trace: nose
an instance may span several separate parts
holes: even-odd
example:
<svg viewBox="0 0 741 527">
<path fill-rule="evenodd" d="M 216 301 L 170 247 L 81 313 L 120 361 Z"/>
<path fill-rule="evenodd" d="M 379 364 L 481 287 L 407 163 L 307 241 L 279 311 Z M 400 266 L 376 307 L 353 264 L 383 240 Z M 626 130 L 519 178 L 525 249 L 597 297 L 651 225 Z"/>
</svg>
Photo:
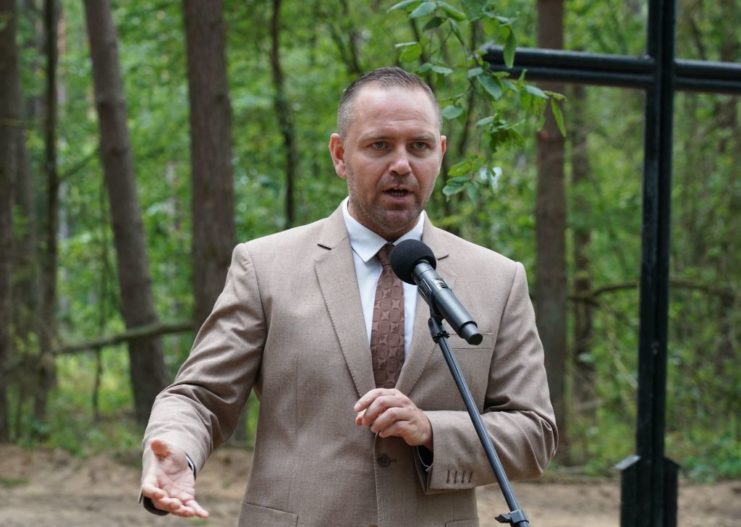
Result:
<svg viewBox="0 0 741 527">
<path fill-rule="evenodd" d="M 394 175 L 398 175 L 400 176 L 405 175 L 411 172 L 411 168 L 409 160 L 408 153 L 404 147 L 395 149 L 393 158 L 389 167 L 389 171 Z"/>
</svg>

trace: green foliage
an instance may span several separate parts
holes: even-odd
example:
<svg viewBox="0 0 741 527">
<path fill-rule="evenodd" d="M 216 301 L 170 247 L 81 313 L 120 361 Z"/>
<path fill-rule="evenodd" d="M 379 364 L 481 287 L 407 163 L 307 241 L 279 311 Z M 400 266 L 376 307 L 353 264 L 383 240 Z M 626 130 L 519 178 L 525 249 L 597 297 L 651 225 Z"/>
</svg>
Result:
<svg viewBox="0 0 741 527">
<path fill-rule="evenodd" d="M 449 122 L 464 116 L 467 122 L 477 109 L 472 106 L 467 108 L 466 99 L 476 95 L 483 105 L 483 115 L 478 115 L 475 132 L 481 143 L 481 151 L 490 159 L 485 161 L 481 154 L 473 154 L 468 166 L 485 170 L 481 176 L 464 178 L 451 174 L 453 180 L 448 180 L 443 192 L 448 197 L 465 191 L 472 201 L 481 189 L 480 181 L 487 178 L 486 172 L 501 171 L 501 167 L 491 166 L 491 156 L 503 147 L 522 146 L 523 138 L 519 130 L 523 113 L 540 118 L 546 106 L 551 108 L 559 128 L 565 135 L 565 126 L 559 102 L 564 100 L 563 95 L 543 90 L 525 82 L 524 75 L 516 80 L 510 79 L 508 74 L 491 72 L 484 58 L 486 48 L 492 44 L 477 42 L 476 31 L 483 27 L 485 32 L 496 34 L 503 42 L 504 63 L 510 68 L 514 64 L 517 41 L 514 29 L 515 18 L 500 15 L 495 2 L 470 0 L 461 2 L 460 9 L 444 1 L 415 1 L 402 1 L 389 8 L 389 12 L 405 10 L 412 26 L 425 21 L 417 40 L 396 44 L 401 62 L 420 75 L 427 76 L 428 81 L 443 78 L 442 86 L 431 82 L 435 86 L 441 88 L 445 95 L 437 94 L 445 104 L 442 116 Z M 518 115 L 515 122 L 509 121 L 506 102 L 509 97 L 515 104 L 511 111 Z"/>
<path fill-rule="evenodd" d="M 536 9 L 526 0 L 369 2 L 313 1 L 283 3 L 281 46 L 288 100 L 295 116 L 299 157 L 296 217 L 301 224 L 329 214 L 346 194 L 344 183 L 336 177 L 326 149 L 341 90 L 360 73 L 395 61 L 425 78 L 433 86 L 441 105 L 448 145 L 445 166 L 428 211 L 434 222 L 523 263 L 532 275 L 534 262 L 535 138 L 544 110 L 550 106 L 561 128 L 574 129 L 558 112 L 562 97 L 517 79 L 489 72 L 481 52 L 492 42 L 503 46 L 506 63 L 517 62 L 516 46 L 534 46 Z M 694 289 L 673 287 L 671 297 L 667 429 L 667 452 L 695 479 L 741 476 L 736 400 L 741 382 L 738 357 L 740 259 L 736 230 L 741 192 L 738 176 L 738 98 L 682 94 L 676 100 L 672 261 L 671 277 L 700 286 Z M 595 296 L 591 347 L 576 360 L 592 365 L 597 378 L 595 400 L 570 402 L 572 456 L 591 474 L 610 474 L 615 463 L 634 451 L 638 334 L 638 279 L 640 274 L 643 125 L 643 95 L 635 91 L 589 87 L 584 112 L 589 168 L 588 180 L 568 186 L 568 242 L 571 249 L 575 231 L 588 228 L 591 236 L 588 253 L 593 289 L 619 284 L 635 285 Z M 192 310 L 190 243 L 190 148 L 184 36 L 179 2 L 114 2 L 136 174 L 157 311 L 162 321 L 188 318 Z M 60 79 L 59 170 L 62 175 L 58 315 L 61 341 L 78 341 L 122 330 L 112 231 L 97 149 L 98 132 L 92 97 L 91 69 L 81 2 L 64 2 Z M 237 238 L 244 241 L 285 227 L 282 141 L 273 108 L 274 93 L 268 59 L 270 7 L 268 2 L 229 0 L 225 1 L 235 179 Z M 48 443 L 85 455 L 109 448 L 137 449 L 141 432 L 133 425 L 125 347 L 103 350 L 98 422 L 93 413 L 95 355 L 58 358 L 58 386 L 52 393 L 49 421 L 44 429 L 33 421 L 24 378 L 11 386 L 11 423 L 20 422 L 22 442 L 35 430 L 49 436 Z M 572 49 L 640 55 L 645 48 L 645 4 L 631 1 L 619 4 L 573 0 L 566 3 L 566 46 Z M 731 24 L 714 3 L 707 3 L 680 18 L 678 47 L 689 58 L 719 58 Z M 26 12 L 19 22 L 24 95 L 31 105 L 44 93 L 43 59 L 37 47 L 38 14 Z M 27 141 L 38 188 L 42 188 L 43 133 L 38 113 L 29 119 Z M 192 334 L 164 338 L 168 371 L 173 376 L 191 346 Z M 35 342 L 15 342 L 20 358 L 32 358 Z M 254 433 L 259 404 L 252 399 L 247 427 Z M 569 174 L 576 146 L 570 144 L 566 162 Z M 570 282 L 575 278 L 573 257 L 569 251 Z M 694 21 L 700 34 L 689 33 Z"/>
</svg>

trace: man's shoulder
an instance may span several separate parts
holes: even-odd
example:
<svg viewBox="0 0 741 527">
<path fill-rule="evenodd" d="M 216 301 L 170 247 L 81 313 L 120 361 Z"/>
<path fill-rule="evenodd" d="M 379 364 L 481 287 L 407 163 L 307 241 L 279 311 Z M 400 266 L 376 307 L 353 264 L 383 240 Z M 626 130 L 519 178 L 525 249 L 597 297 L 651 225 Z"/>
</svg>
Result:
<svg viewBox="0 0 741 527">
<path fill-rule="evenodd" d="M 444 246 L 450 258 L 464 262 L 476 263 L 496 266 L 514 269 L 517 264 L 516 261 L 490 248 L 470 241 L 443 229 L 432 227 L 435 232 L 435 236 L 441 246 Z"/>
<path fill-rule="evenodd" d="M 327 231 L 327 226 L 332 217 L 326 217 L 313 222 L 256 238 L 238 244 L 235 251 L 242 254 L 249 254 L 252 260 L 273 261 L 277 264 L 281 262 L 287 263 L 288 258 L 295 264 L 297 260 L 309 257 L 318 250 L 323 236 Z"/>
<path fill-rule="evenodd" d="M 248 240 L 242 243 L 251 249 L 260 249 L 265 247 L 282 246 L 292 246 L 296 243 L 306 239 L 312 240 L 316 240 L 320 233 L 323 225 L 327 222 L 328 218 L 323 218 L 313 222 L 291 228 L 278 232 L 273 233 Z"/>
</svg>

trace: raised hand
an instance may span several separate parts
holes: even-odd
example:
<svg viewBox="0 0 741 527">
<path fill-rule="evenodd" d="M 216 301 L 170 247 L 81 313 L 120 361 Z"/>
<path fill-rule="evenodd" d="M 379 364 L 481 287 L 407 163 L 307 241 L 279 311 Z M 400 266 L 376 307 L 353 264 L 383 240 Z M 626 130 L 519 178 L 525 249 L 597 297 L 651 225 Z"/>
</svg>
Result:
<svg viewBox="0 0 741 527">
<path fill-rule="evenodd" d="M 155 508 L 183 517 L 196 517 L 207 518 L 209 513 L 195 500 L 195 479 L 193 471 L 189 466 L 185 452 L 178 448 L 154 437 L 145 448 L 141 486 L 141 495 L 150 498 Z"/>
<path fill-rule="evenodd" d="M 401 437 L 409 446 L 423 446 L 432 451 L 432 428 L 429 420 L 425 412 L 419 409 L 405 394 L 395 389 L 378 388 L 368 392 L 355 403 L 354 410 L 357 414 L 355 420 L 356 425 L 368 427 L 371 431 L 383 438 L 390 437 Z"/>
</svg>

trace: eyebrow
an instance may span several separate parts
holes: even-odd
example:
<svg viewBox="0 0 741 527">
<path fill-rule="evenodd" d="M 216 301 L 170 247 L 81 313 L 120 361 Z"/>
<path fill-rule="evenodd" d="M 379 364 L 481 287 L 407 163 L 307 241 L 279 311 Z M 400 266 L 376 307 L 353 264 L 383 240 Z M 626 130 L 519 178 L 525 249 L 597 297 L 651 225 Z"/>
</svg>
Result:
<svg viewBox="0 0 741 527">
<path fill-rule="evenodd" d="M 372 133 L 360 137 L 361 142 L 373 141 L 377 141 L 388 140 L 394 138 L 394 136 L 390 134 L 382 133 L 374 134 L 376 133 Z M 422 134 L 416 135 L 410 138 L 410 142 L 418 141 L 422 141 L 435 142 L 436 140 L 435 136 L 431 134 L 424 133 Z"/>
</svg>

